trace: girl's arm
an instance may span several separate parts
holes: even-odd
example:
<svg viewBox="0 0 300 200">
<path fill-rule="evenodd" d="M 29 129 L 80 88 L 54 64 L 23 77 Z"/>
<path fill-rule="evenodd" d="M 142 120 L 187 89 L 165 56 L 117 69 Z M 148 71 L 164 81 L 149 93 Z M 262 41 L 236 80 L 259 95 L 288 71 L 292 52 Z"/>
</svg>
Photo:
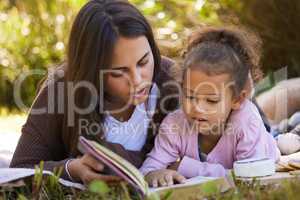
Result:
<svg viewBox="0 0 300 200">
<path fill-rule="evenodd" d="M 244 121 L 239 123 L 240 124 L 236 129 L 237 131 L 235 139 L 236 146 L 235 153 L 235 160 L 241 160 L 251 158 L 268 158 L 276 161 L 280 158 L 280 153 L 275 140 L 272 135 L 267 132 L 262 121 L 258 115 L 253 114 L 253 115 Z"/>
<path fill-rule="evenodd" d="M 220 164 L 210 163 L 206 162 L 202 162 L 198 160 L 191 158 L 187 156 L 184 156 L 182 160 L 181 160 L 177 170 L 180 174 L 187 178 L 191 178 L 196 176 L 200 176 L 219 177 L 225 177 L 227 173 L 227 170 Z"/>
<path fill-rule="evenodd" d="M 159 133 L 155 139 L 155 144 L 152 150 L 147 156 L 147 157 L 142 166 L 139 170 L 145 175 L 152 171 L 163 169 L 166 169 L 168 165 L 176 161 L 179 157 L 180 140 L 179 135 L 168 128 L 172 125 L 167 123 L 170 121 L 167 118 L 163 120 L 159 130 Z"/>
</svg>

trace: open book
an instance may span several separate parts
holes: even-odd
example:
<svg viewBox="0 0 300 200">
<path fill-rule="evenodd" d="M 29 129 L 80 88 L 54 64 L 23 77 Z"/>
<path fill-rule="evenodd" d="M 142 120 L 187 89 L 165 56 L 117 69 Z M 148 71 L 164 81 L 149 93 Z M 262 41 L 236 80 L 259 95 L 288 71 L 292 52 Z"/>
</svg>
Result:
<svg viewBox="0 0 300 200">
<path fill-rule="evenodd" d="M 222 191 L 228 190 L 232 185 L 224 178 L 200 177 L 195 177 L 191 179 L 186 180 L 184 184 L 177 184 L 172 186 L 156 188 L 149 188 L 147 183 L 144 178 L 144 177 L 138 169 L 130 163 L 115 153 L 105 147 L 94 141 L 88 140 L 83 137 L 79 137 L 79 142 L 78 149 L 83 153 L 88 153 L 96 158 L 96 159 L 104 164 L 130 184 L 143 194 L 141 195 L 147 196 L 155 192 L 162 194 L 172 189 L 176 188 L 176 191 L 179 191 L 180 188 L 191 188 L 197 186 L 199 190 L 202 187 L 198 187 L 204 184 L 210 182 L 214 182 L 219 188 Z"/>
</svg>

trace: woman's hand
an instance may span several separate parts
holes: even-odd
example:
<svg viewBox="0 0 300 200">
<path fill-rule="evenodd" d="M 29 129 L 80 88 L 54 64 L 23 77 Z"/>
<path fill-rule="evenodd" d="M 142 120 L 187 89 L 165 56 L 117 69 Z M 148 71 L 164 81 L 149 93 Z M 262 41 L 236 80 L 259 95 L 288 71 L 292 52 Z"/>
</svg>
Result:
<svg viewBox="0 0 300 200">
<path fill-rule="evenodd" d="M 69 162 L 68 166 L 68 170 L 71 177 L 76 181 L 81 181 L 85 184 L 87 185 L 88 184 L 94 180 L 101 180 L 107 182 L 114 182 L 122 180 L 119 177 L 110 175 L 104 175 L 100 173 L 104 170 L 104 164 L 103 164 L 95 159 L 90 155 L 89 154 L 85 154 L 81 157 L 73 160 Z"/>
<path fill-rule="evenodd" d="M 169 186 L 174 184 L 174 181 L 182 184 L 185 179 L 185 177 L 181 175 L 176 171 L 168 169 L 160 169 L 162 170 L 158 170 L 150 172 L 145 176 L 145 178 L 149 185 L 153 187 L 164 186 Z"/>
</svg>

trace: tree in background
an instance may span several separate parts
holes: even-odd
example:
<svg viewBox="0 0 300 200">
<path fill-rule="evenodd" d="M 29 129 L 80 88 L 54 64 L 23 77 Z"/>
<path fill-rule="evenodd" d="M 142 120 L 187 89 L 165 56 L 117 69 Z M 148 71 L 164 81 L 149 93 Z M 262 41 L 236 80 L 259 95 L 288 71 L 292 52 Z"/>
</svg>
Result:
<svg viewBox="0 0 300 200">
<path fill-rule="evenodd" d="M 222 1 L 223 10 L 224 10 L 238 18 L 239 23 L 244 25 L 257 32 L 261 37 L 263 41 L 263 51 L 262 64 L 264 72 L 269 73 L 286 66 L 288 67 L 288 77 L 300 77 L 300 1 L 296 0 L 232 0 L 230 1 Z"/>
<path fill-rule="evenodd" d="M 10 108 L 14 108 L 13 86 L 20 77 L 32 69 L 42 71 L 35 71 L 38 73 L 42 72 L 42 75 L 33 75 L 26 79 L 22 85 L 23 88 L 21 92 L 22 98 L 27 105 L 31 104 L 35 95 L 37 85 L 39 81 L 43 76 L 48 68 L 56 65 L 64 60 L 64 57 L 71 24 L 75 15 L 86 0 L 49 0 L 45 1 L 33 0 L 0 0 L 0 68 L 0 105 Z M 212 8 L 215 4 L 207 3 L 197 0 L 183 0 L 179 1 L 171 0 L 163 0 L 159 1 L 149 0 L 144 1 L 138 0 L 131 0 L 131 2 L 138 6 L 148 19 L 153 26 L 155 33 L 160 45 L 163 55 L 174 57 L 178 56 L 178 52 L 183 36 L 190 32 L 190 28 L 202 23 L 219 23 L 218 17 Z"/>
<path fill-rule="evenodd" d="M 207 24 L 215 25 L 230 24 L 242 24 L 260 34 L 264 43 L 263 50 L 264 54 L 262 62 L 264 71 L 268 73 L 284 66 L 289 66 L 289 75 L 299 77 L 300 51 L 299 21 L 300 17 L 300 1 L 272 0 L 179 0 L 128 0 L 139 8 L 149 20 L 152 25 L 161 50 L 162 54 L 176 59 L 179 55 L 180 49 L 186 36 L 195 28 Z M 44 72 L 49 68 L 63 62 L 71 24 L 75 15 L 86 0 L 49 0 L 45 1 L 33 0 L 0 0 L 0 106 L 11 108 L 15 107 L 13 95 L 14 90 L 13 86 L 20 77 L 31 69 L 42 70 L 37 73 Z M 43 76 L 35 74 L 26 79 L 22 84 L 23 88 L 21 92 L 22 98 L 27 105 L 31 104 L 34 98 L 37 84 Z"/>
<path fill-rule="evenodd" d="M 13 1 L 1 0 L 0 3 L 0 92 L 0 105 L 10 108 L 16 107 L 13 100 L 14 83 L 24 74 L 33 69 L 38 71 L 23 82 L 21 92 L 22 98 L 27 105 L 30 105 L 35 95 L 37 85 L 40 79 L 45 75 L 48 67 L 53 66 L 63 60 L 66 47 L 65 47 L 70 26 L 75 13 L 85 1 L 71 0 L 73 1 L 53 0 L 42 1 L 36 0 L 17 0 Z"/>
</svg>

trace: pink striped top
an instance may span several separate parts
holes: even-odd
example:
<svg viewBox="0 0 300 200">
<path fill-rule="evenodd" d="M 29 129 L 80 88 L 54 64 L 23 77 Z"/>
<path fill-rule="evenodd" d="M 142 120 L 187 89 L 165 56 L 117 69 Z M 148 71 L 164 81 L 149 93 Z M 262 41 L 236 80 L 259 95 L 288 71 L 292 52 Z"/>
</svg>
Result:
<svg viewBox="0 0 300 200">
<path fill-rule="evenodd" d="M 250 100 L 245 100 L 239 109 L 232 112 L 228 121 L 231 126 L 227 128 L 212 151 L 208 154 L 205 162 L 200 161 L 198 149 L 198 133 L 194 132 L 186 126 L 188 124 L 184 112 L 180 109 L 175 111 L 167 116 L 163 121 L 160 127 L 159 133 L 155 140 L 155 145 L 151 152 L 149 153 L 140 170 L 145 175 L 149 172 L 154 170 L 163 169 L 180 158 L 181 162 L 178 168 L 178 172 L 187 178 L 198 176 L 215 176 L 213 177 L 225 176 L 228 169 L 232 169 L 234 161 L 250 158 L 261 158 L 265 157 L 273 159 L 276 161 L 280 158 L 280 153 L 277 147 L 274 138 L 266 130 L 260 115 L 255 105 Z"/>
</svg>

